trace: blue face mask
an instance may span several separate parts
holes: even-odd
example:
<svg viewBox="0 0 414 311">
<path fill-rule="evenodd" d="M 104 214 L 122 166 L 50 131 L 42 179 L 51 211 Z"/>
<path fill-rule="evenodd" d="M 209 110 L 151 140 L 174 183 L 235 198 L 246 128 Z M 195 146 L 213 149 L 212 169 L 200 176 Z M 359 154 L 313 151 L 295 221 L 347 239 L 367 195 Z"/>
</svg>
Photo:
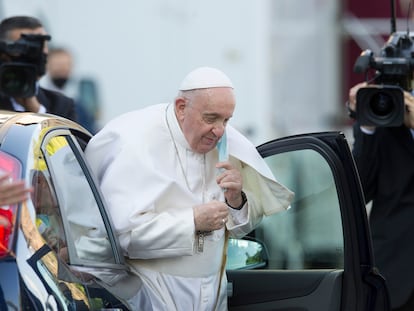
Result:
<svg viewBox="0 0 414 311">
<path fill-rule="evenodd" d="M 226 131 L 223 135 L 221 138 L 218 142 L 216 148 L 217 146 L 218 152 L 218 160 L 219 162 L 223 162 L 228 160 L 227 141 Z"/>
<path fill-rule="evenodd" d="M 228 160 L 227 139 L 226 133 L 225 131 L 223 135 L 221 138 L 218 142 L 216 146 L 218 150 L 218 160 L 219 162 L 223 162 Z M 219 174 L 223 172 L 224 170 L 224 168 L 219 168 L 218 171 Z M 224 188 L 223 191 L 225 192 L 227 189 Z"/>
</svg>

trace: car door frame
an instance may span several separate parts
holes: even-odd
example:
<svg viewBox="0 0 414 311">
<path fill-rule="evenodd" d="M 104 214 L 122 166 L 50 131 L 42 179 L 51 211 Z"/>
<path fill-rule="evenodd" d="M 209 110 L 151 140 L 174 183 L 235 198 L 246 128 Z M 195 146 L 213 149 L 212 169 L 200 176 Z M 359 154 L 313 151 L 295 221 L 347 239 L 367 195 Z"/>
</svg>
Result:
<svg viewBox="0 0 414 311">
<path fill-rule="evenodd" d="M 375 266 L 369 227 L 361 185 L 348 141 L 342 132 L 335 131 L 297 135 L 273 140 L 257 147 L 258 152 L 265 158 L 272 155 L 298 150 L 311 149 L 317 152 L 326 160 L 330 167 L 335 180 L 341 213 L 344 245 L 344 270 L 298 270 L 294 271 L 284 270 L 226 270 L 229 283 L 229 310 L 332 310 L 350 310 L 355 311 L 364 310 L 389 310 L 389 300 L 385 282 Z M 328 306 L 332 301 L 340 301 L 339 306 Z M 325 302 L 327 307 L 320 308 Z"/>
<path fill-rule="evenodd" d="M 125 262 L 118 239 L 115 233 L 114 226 L 106 208 L 103 196 L 94 177 L 91 173 L 82 151 L 91 137 L 84 133 L 70 127 L 54 127 L 43 134 L 39 148 L 45 152 L 46 142 L 55 137 L 64 137 L 71 151 L 76 158 L 78 163 L 94 197 L 105 228 L 114 259 L 114 263 L 104 262 L 78 261 L 69 263 L 63 262 L 57 255 L 57 260 L 62 270 L 67 269 L 66 276 L 75 275 L 75 282 L 84 287 L 89 300 L 94 300 L 89 297 L 89 292 L 94 291 L 94 295 L 99 295 L 106 297 L 107 301 L 117 304 L 118 309 L 127 309 L 127 303 L 121 296 L 116 284 L 108 283 L 100 279 L 101 273 L 105 280 L 117 279 L 114 276 L 124 277 L 131 274 Z M 47 250 L 44 254 L 40 253 L 32 256 L 33 265 L 47 253 Z M 67 216 L 65 212 L 62 212 L 62 219 L 64 223 L 64 229 L 68 230 Z M 48 170 L 52 176 L 56 174 L 52 165 Z M 49 162 L 46 156 L 44 161 Z"/>
</svg>

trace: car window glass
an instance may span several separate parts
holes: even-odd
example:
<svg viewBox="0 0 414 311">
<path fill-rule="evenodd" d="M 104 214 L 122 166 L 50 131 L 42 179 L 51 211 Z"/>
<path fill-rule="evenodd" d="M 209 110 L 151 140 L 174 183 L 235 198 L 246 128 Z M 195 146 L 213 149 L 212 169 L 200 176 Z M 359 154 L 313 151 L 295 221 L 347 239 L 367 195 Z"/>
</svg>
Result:
<svg viewBox="0 0 414 311">
<path fill-rule="evenodd" d="M 285 185 L 295 193 L 295 198 L 288 210 L 264 218 L 259 226 L 248 238 L 261 243 L 245 244 L 242 252 L 238 240 L 229 240 L 229 258 L 227 268 L 238 268 L 297 269 L 320 269 L 343 268 L 343 240 L 342 225 L 339 202 L 334 179 L 330 167 L 324 158 L 314 150 L 306 149 L 276 154 L 265 159 L 278 181 Z M 237 261 L 234 254 L 240 252 Z"/>
<path fill-rule="evenodd" d="M 71 147 L 67 141 L 67 137 L 62 136 L 58 136 L 50 139 L 42 148 L 43 154 L 46 160 L 48 171 L 53 181 L 54 190 L 56 194 L 58 208 L 62 217 L 60 222 L 67 237 L 67 256 L 71 263 L 78 263 L 86 260 L 91 263 L 114 263 L 114 256 L 112 248 L 109 242 L 108 235 L 93 192 L 81 166 L 78 161 Z"/>
<path fill-rule="evenodd" d="M 67 243 L 65 234 L 63 228 L 62 219 L 60 211 L 48 172 L 45 168 L 37 170 L 33 170 L 32 175 L 32 188 L 33 186 L 32 200 L 36 210 L 36 226 L 44 239 L 50 247 L 66 261 L 68 260 L 67 255 Z"/>
<path fill-rule="evenodd" d="M 49 297 L 51 303 L 58 303 L 60 310 L 71 310 L 75 305 L 83 310 L 90 310 L 87 307 L 90 303 L 87 290 L 78 278 L 68 270 L 68 266 L 62 264 L 61 259 L 55 252 L 51 252 L 49 247 L 45 246 L 45 235 L 39 233 L 38 223 L 34 225 L 30 216 L 27 206 L 23 206 L 21 212 L 21 228 L 26 239 L 29 245 L 34 252 L 32 256 L 26 261 L 40 277 L 41 276 L 40 280 L 45 284 L 52 294 Z M 33 282 L 42 288 L 36 280 L 31 277 Z M 23 300 L 28 298 L 22 298 Z"/>
</svg>

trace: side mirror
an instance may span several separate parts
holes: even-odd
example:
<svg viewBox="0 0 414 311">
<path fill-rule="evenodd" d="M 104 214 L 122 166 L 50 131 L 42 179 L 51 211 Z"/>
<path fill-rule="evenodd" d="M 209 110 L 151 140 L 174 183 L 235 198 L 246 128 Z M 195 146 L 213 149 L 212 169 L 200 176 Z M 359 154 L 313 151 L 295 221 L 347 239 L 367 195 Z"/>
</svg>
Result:
<svg viewBox="0 0 414 311">
<path fill-rule="evenodd" d="M 246 237 L 241 239 L 230 238 L 228 242 L 227 257 L 226 270 L 249 270 L 266 267 L 268 263 L 268 257 L 266 249 L 263 243 L 254 239 L 255 238 Z"/>
</svg>

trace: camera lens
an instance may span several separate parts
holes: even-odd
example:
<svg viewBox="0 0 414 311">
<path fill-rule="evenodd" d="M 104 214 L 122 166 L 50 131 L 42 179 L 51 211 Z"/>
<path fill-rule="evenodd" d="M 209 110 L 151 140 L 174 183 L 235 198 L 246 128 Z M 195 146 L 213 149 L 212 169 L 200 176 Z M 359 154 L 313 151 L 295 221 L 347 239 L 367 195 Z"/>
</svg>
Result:
<svg viewBox="0 0 414 311">
<path fill-rule="evenodd" d="M 369 104 L 370 108 L 373 114 L 378 116 L 379 117 L 384 117 L 389 115 L 390 114 L 394 111 L 394 99 L 388 94 L 383 92 L 379 92 L 372 96 L 370 103 L 369 101 Z"/>
<path fill-rule="evenodd" d="M 20 64 L 18 63 L 14 63 L 12 64 L 3 64 L 0 68 L 0 92 L 6 96 L 17 97 L 28 97 L 33 96 L 35 92 L 36 78 L 36 74 L 35 67 L 31 65 Z"/>
<path fill-rule="evenodd" d="M 361 125 L 389 127 L 399 126 L 403 124 L 405 111 L 404 106 L 404 98 L 403 89 L 397 86 L 391 85 L 385 85 L 378 87 L 368 87 L 359 89 L 356 95 L 357 101 L 356 120 L 358 120 Z"/>
<path fill-rule="evenodd" d="M 0 83 L 2 90 L 6 92 L 11 94 L 15 94 L 20 92 L 23 93 L 27 92 L 29 86 L 27 82 L 25 71 L 19 70 L 21 71 L 11 70 L 5 70 L 2 75 Z"/>
</svg>

